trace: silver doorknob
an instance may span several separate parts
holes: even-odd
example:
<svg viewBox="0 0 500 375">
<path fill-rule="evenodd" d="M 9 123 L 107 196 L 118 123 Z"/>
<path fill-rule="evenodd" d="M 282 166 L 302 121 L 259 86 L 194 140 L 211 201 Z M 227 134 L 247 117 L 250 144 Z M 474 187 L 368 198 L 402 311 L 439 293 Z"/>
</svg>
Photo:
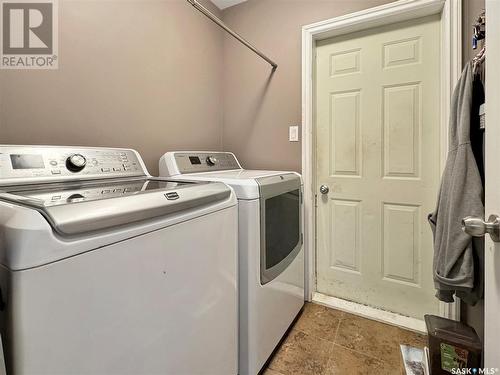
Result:
<svg viewBox="0 0 500 375">
<path fill-rule="evenodd" d="M 465 217 L 462 221 L 462 230 L 468 234 L 474 237 L 481 237 L 488 233 L 494 242 L 500 242 L 500 217 L 497 215 L 490 215 L 490 216 L 487 222 L 480 218 L 471 216 Z"/>
<path fill-rule="evenodd" d="M 320 193 L 324 194 L 328 194 L 329 190 L 329 187 L 326 185 L 321 185 L 319 189 L 320 191 Z"/>
</svg>

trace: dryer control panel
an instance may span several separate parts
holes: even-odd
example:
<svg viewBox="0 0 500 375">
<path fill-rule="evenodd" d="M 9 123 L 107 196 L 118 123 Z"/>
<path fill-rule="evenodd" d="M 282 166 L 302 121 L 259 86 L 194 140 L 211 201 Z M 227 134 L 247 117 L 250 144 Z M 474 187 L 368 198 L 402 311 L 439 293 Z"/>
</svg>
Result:
<svg viewBox="0 0 500 375">
<path fill-rule="evenodd" d="M 171 153 L 166 153 L 160 161 L 160 170 L 162 170 L 162 165 L 167 163 L 173 166 L 177 169 L 179 174 L 206 172 L 241 169 L 241 166 L 233 153 L 227 152 L 173 152 Z"/>
<path fill-rule="evenodd" d="M 140 157 L 134 150 L 123 149 L 81 147 L 37 146 L 0 146 L 0 185 L 5 185 L 50 182 L 74 180 L 99 179 L 105 178 L 143 176 L 148 174 Z"/>
</svg>

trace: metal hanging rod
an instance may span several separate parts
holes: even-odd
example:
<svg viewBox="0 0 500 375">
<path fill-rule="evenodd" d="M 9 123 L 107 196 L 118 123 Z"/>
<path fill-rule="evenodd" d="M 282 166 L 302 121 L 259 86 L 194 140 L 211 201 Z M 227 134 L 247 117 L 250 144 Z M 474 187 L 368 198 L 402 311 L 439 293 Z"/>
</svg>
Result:
<svg viewBox="0 0 500 375">
<path fill-rule="evenodd" d="M 272 60 L 246 40 L 237 33 L 232 30 L 220 19 L 197 1 L 195 0 L 187 0 L 193 7 L 202 13 L 216 24 L 227 32 L 241 43 L 250 49 L 271 65 L 274 72 L 278 65 Z"/>
</svg>

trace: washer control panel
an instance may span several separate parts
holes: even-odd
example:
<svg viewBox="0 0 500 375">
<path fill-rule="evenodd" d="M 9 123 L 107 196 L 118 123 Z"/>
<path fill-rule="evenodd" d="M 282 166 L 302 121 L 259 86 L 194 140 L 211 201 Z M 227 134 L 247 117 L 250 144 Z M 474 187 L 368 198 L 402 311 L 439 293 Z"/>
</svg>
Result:
<svg viewBox="0 0 500 375">
<path fill-rule="evenodd" d="M 227 152 L 175 152 L 174 155 L 175 162 L 180 174 L 192 173 L 216 171 L 227 170 L 242 169 L 234 154 Z"/>
<path fill-rule="evenodd" d="M 117 149 L 82 147 L 77 148 L 52 146 L 0 146 L 0 185 L 18 183 L 41 182 L 59 180 L 77 180 L 98 178 L 136 176 L 148 175 L 139 156 L 135 151 L 127 149 Z"/>
</svg>

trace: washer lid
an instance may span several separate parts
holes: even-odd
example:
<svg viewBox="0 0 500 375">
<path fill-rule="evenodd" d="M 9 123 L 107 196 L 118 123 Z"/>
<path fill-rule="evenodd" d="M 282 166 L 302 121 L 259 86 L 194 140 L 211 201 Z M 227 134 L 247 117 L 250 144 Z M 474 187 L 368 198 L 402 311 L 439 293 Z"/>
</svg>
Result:
<svg viewBox="0 0 500 375">
<path fill-rule="evenodd" d="M 151 218 L 163 216 L 226 199 L 230 196 L 231 190 L 225 185 L 221 183 L 213 183 L 174 181 L 151 178 L 126 179 L 95 182 L 73 182 L 32 186 L 16 186 L 0 192 L 0 199 L 37 209 L 48 221 L 56 232 L 62 235 L 75 235 L 139 221 Z"/>
</svg>

